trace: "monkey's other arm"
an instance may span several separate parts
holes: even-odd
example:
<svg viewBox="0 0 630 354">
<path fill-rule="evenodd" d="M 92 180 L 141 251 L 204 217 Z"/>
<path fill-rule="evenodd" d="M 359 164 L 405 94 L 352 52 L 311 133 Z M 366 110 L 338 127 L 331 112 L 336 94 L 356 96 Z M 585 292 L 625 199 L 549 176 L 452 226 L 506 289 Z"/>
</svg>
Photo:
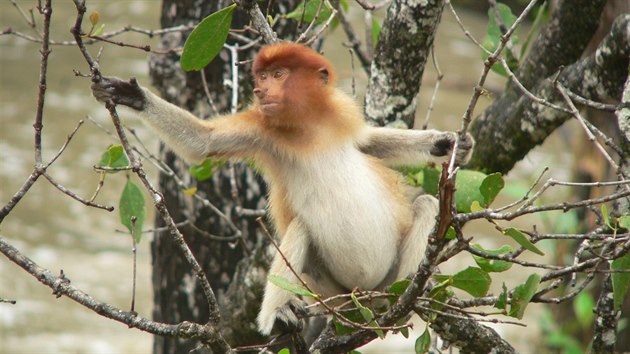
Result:
<svg viewBox="0 0 630 354">
<path fill-rule="evenodd" d="M 248 123 L 251 118 L 244 114 L 220 117 L 206 121 L 199 119 L 190 113 L 166 101 L 138 84 L 137 80 L 133 78 L 127 81 L 112 77 L 103 77 L 97 82 L 93 82 L 91 87 L 94 97 L 99 101 L 105 103 L 109 102 L 130 107 L 136 111 L 142 116 L 143 120 L 165 143 L 179 155 L 192 162 L 199 162 L 210 156 L 243 158 L 252 157 L 256 150 L 256 126 Z"/>
<path fill-rule="evenodd" d="M 257 321 L 259 330 L 262 334 L 294 332 L 302 330 L 302 322 L 299 316 L 306 314 L 303 301 L 291 292 L 280 288 L 267 280 L 263 299 Z M 304 225 L 297 218 L 292 220 L 283 236 L 279 247 L 282 254 L 278 253 L 275 255 L 269 271 L 269 275 L 276 275 L 288 280 L 292 283 L 300 284 L 295 275 L 287 265 L 287 261 L 296 273 L 301 274 L 306 266 L 310 238 Z"/>
<path fill-rule="evenodd" d="M 434 130 L 424 130 L 402 129 L 375 127 L 367 127 L 362 140 L 359 143 L 359 149 L 363 152 L 381 159 L 389 166 L 406 165 L 414 165 L 424 161 L 444 160 L 449 157 L 454 146 L 457 135 L 455 132 L 445 132 Z M 465 139 L 458 143 L 456 158 L 457 164 L 464 164 L 469 161 L 474 144 L 474 140 L 471 135 L 467 134 Z"/>
</svg>

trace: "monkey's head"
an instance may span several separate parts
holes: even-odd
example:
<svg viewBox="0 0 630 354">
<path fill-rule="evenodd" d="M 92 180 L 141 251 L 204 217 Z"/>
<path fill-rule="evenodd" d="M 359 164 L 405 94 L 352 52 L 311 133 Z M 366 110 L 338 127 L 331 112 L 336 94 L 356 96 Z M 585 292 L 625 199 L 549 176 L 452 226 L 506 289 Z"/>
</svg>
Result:
<svg viewBox="0 0 630 354">
<path fill-rule="evenodd" d="M 265 116 L 269 118 L 293 119 L 300 116 L 300 111 L 307 110 L 311 112 L 327 107 L 326 103 L 336 80 L 334 68 L 328 60 L 314 50 L 305 46 L 292 43 L 284 42 L 263 47 L 254 61 L 253 68 L 253 73 L 255 80 L 255 87 L 254 92 L 260 112 Z M 291 124 L 285 120 L 285 124 Z"/>
</svg>

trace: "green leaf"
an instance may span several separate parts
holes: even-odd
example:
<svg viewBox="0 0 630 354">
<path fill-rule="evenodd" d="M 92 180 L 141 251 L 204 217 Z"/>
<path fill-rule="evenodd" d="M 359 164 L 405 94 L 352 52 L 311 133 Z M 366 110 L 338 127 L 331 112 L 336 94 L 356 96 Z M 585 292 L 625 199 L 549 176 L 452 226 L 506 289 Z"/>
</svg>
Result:
<svg viewBox="0 0 630 354">
<path fill-rule="evenodd" d="M 280 354 L 291 354 L 290 350 L 288 348 L 284 348 L 282 349 L 277 353 Z"/>
<path fill-rule="evenodd" d="M 482 43 L 483 47 L 493 53 L 499 46 L 501 38 L 501 31 L 495 17 L 493 8 L 488 10 L 489 21 L 487 33 Z M 498 2 L 497 5 L 502 23 L 508 28 L 515 22 L 516 16 L 512 13 L 510 8 L 506 5 Z M 509 50 L 504 50 L 502 53 L 506 59 L 508 66 L 512 71 L 518 68 L 518 58 L 515 58 Z M 501 64 L 497 62 L 492 68 L 492 70 L 502 76 L 507 77 L 507 73 Z M 518 44 L 518 37 L 513 33 L 511 40 L 513 44 Z M 484 60 L 488 57 L 485 51 L 482 51 L 482 56 Z"/>
<path fill-rule="evenodd" d="M 364 320 L 369 323 L 370 322 L 374 319 L 374 315 L 372 311 L 368 308 L 361 304 L 356 297 L 355 293 L 354 292 L 350 294 L 353 302 L 358 309 Z"/>
<path fill-rule="evenodd" d="M 610 220 L 608 210 L 606 204 L 602 204 L 601 207 L 601 211 L 604 223 L 605 224 L 609 227 L 609 228 L 614 229 L 610 222 Z"/>
<path fill-rule="evenodd" d="M 292 19 L 296 21 L 300 21 L 302 20 L 307 23 L 311 22 L 317 16 L 317 12 L 320 5 L 320 2 L 325 0 L 307 0 L 305 6 L 303 1 L 297 6 L 295 10 L 285 15 L 286 18 Z M 315 23 L 319 25 L 324 23 L 331 15 L 332 11 L 323 3 L 321 10 L 317 19 Z M 345 11 L 347 11 L 347 7 L 346 5 Z"/>
<path fill-rule="evenodd" d="M 596 306 L 592 296 L 587 292 L 583 292 L 585 291 L 579 293 L 573 301 L 573 308 L 577 318 L 580 325 L 583 329 L 589 329 L 593 321 L 595 316 L 592 309 Z"/>
<path fill-rule="evenodd" d="M 99 166 L 108 167 L 120 168 L 129 166 L 129 161 L 123 149 L 122 145 L 110 145 L 106 151 L 102 154 L 101 159 L 97 165 Z M 116 173 L 120 171 L 105 171 L 108 173 Z"/>
<path fill-rule="evenodd" d="M 211 178 L 216 171 L 224 166 L 225 161 L 221 159 L 216 159 L 206 158 L 201 164 L 197 165 L 191 165 L 189 171 L 191 175 L 199 181 L 204 181 Z"/>
<path fill-rule="evenodd" d="M 425 328 L 425 330 L 420 337 L 418 337 L 415 343 L 415 352 L 419 354 L 423 353 L 427 353 L 429 351 L 431 344 L 431 339 L 430 334 L 428 328 Z"/>
<path fill-rule="evenodd" d="M 446 240 L 451 240 L 456 239 L 456 234 L 455 229 L 451 226 L 448 227 L 445 237 Z"/>
<path fill-rule="evenodd" d="M 620 310 L 630 286 L 630 273 L 626 272 L 612 272 L 612 278 L 613 292 L 614 308 L 616 311 Z M 630 253 L 614 260 L 611 265 L 611 270 L 630 270 Z"/>
<path fill-rule="evenodd" d="M 411 282 L 409 279 L 401 279 L 396 281 L 389 287 L 388 292 L 398 295 L 401 295 L 407 289 Z"/>
<path fill-rule="evenodd" d="M 473 201 L 470 206 L 471 213 L 472 212 L 480 212 L 484 210 L 483 206 L 482 208 L 478 201 Z"/>
<path fill-rule="evenodd" d="M 486 176 L 485 174 L 477 171 L 467 170 L 460 170 L 457 175 L 455 197 L 456 207 L 459 212 L 471 212 L 470 206 L 475 200 L 481 205 L 485 207 L 485 199 L 479 189 Z M 418 171 L 421 175 L 416 174 L 410 179 L 415 180 L 416 184 L 422 187 L 426 193 L 436 196 L 438 192 L 438 187 L 440 175 L 440 170 L 432 167 L 424 167 Z M 407 171 L 415 172 L 415 169 L 408 169 Z"/>
<path fill-rule="evenodd" d="M 507 301 L 507 288 L 504 282 L 502 285 L 502 291 L 498 298 L 497 302 L 495 303 L 494 307 L 498 309 L 504 310 L 506 309 Z"/>
<path fill-rule="evenodd" d="M 125 225 L 134 238 L 136 243 L 140 241 L 142 234 L 142 229 L 146 214 L 144 203 L 144 197 L 142 191 L 134 182 L 129 179 L 124 188 L 119 203 L 119 211 L 121 223 Z M 135 216 L 135 222 L 131 221 Z"/>
<path fill-rule="evenodd" d="M 509 316 L 517 318 L 522 319 L 525 310 L 530 301 L 536 292 L 541 280 L 541 276 L 537 274 L 531 274 L 528 278 L 525 284 L 522 284 L 516 287 L 513 292 L 510 304 L 510 310 L 508 313 Z"/>
<path fill-rule="evenodd" d="M 358 301 L 354 292 L 350 294 L 353 302 L 359 311 L 359 312 L 367 324 L 372 327 L 379 327 L 378 323 L 374 320 L 375 316 L 371 309 L 366 307 Z M 383 331 L 379 329 L 374 329 L 374 331 L 381 339 L 385 337 L 385 335 Z"/>
<path fill-rule="evenodd" d="M 487 175 L 479 171 L 465 170 L 459 170 L 457 177 L 456 184 L 455 198 L 456 206 L 458 212 L 471 212 L 471 205 L 476 201 L 482 208 L 487 208 L 504 186 L 504 182 L 502 176 L 498 173 Z M 422 187 L 426 193 L 435 196 L 437 195 L 440 175 L 440 169 L 433 167 L 415 167 L 405 166 L 400 168 L 401 172 L 405 175 L 405 181 L 411 185 Z"/>
<path fill-rule="evenodd" d="M 557 348 L 564 354 L 583 354 L 580 343 L 570 335 L 560 332 L 554 332 L 545 337 L 545 342 L 546 346 Z"/>
<path fill-rule="evenodd" d="M 503 261 L 499 260 L 489 259 L 479 256 L 471 254 L 478 266 L 483 270 L 487 272 L 502 272 L 507 270 L 511 268 L 512 264 L 511 262 Z M 505 245 L 498 249 L 493 250 L 491 249 L 483 249 L 480 245 L 476 244 L 472 244 L 471 246 L 476 249 L 483 252 L 493 255 L 501 255 L 513 252 L 513 248 L 507 245 Z"/>
<path fill-rule="evenodd" d="M 93 33 L 90 34 L 93 36 L 100 36 L 104 31 L 105 25 L 104 23 L 102 24 L 95 29 Z"/>
<path fill-rule="evenodd" d="M 301 286 L 296 284 L 292 283 L 287 279 L 277 275 L 270 274 L 267 278 L 271 283 L 277 286 L 282 289 L 283 289 L 300 296 L 305 296 L 315 298 L 319 297 L 317 294 L 313 293 Z"/>
<path fill-rule="evenodd" d="M 471 212 L 471 204 L 476 200 L 484 209 L 488 206 L 480 189 L 484 181 L 487 177 L 485 174 L 477 171 L 465 170 L 460 170 L 457 175 L 456 184 L 455 199 L 456 207 L 459 212 Z"/>
<path fill-rule="evenodd" d="M 529 240 L 520 230 L 513 228 L 509 228 L 505 230 L 504 229 L 503 234 L 510 237 L 516 241 L 520 245 L 526 249 L 539 255 L 544 255 L 544 253 L 532 243 Z"/>
<path fill-rule="evenodd" d="M 399 330 L 402 335 L 406 338 L 409 338 L 409 327 L 404 327 Z M 404 317 L 402 318 L 396 322 L 396 326 L 401 326 L 406 325 L 408 319 Z"/>
<path fill-rule="evenodd" d="M 122 145 L 117 145 L 109 147 L 110 160 L 108 166 L 117 168 L 120 167 L 125 167 L 129 166 L 129 161 L 123 149 Z"/>
<path fill-rule="evenodd" d="M 375 329 L 373 330 L 381 340 L 385 338 L 385 334 L 383 330 L 379 329 Z M 373 320 L 367 324 L 370 326 L 373 327 L 380 327 L 376 321 L 377 320 Z"/>
<path fill-rule="evenodd" d="M 491 278 L 486 272 L 479 268 L 473 267 L 469 267 L 464 270 L 459 272 L 452 276 L 444 275 L 435 275 L 435 277 L 438 281 L 442 282 L 451 278 L 451 286 L 458 288 L 465 291 L 471 295 L 477 297 L 484 296 L 486 295 L 491 283 Z"/>
<path fill-rule="evenodd" d="M 498 194 L 503 188 L 506 185 L 502 177 L 501 173 L 492 173 L 494 174 L 487 175 L 482 182 L 479 189 L 484 198 L 485 206 L 489 206 L 494 200 Z"/>
<path fill-rule="evenodd" d="M 624 215 L 618 219 L 618 225 L 623 228 L 627 230 L 630 230 L 630 215 Z"/>
<path fill-rule="evenodd" d="M 341 335 L 353 333 L 359 329 L 349 326 L 345 326 L 337 317 L 333 317 L 333 322 L 335 329 L 337 335 Z M 354 322 L 358 322 L 362 321 L 363 317 L 358 310 L 344 311 L 343 316 L 349 320 Z"/>
<path fill-rule="evenodd" d="M 421 185 L 427 194 L 430 194 L 437 197 L 438 192 L 438 188 L 440 175 L 440 171 L 436 168 L 426 167 L 421 169 L 422 174 L 422 178 Z"/>
<path fill-rule="evenodd" d="M 380 23 L 373 17 L 372 18 L 372 26 L 371 31 L 373 47 L 376 48 L 377 43 L 380 35 L 381 27 Z"/>
<path fill-rule="evenodd" d="M 190 34 L 185 43 L 183 52 L 180 61 L 181 66 L 184 71 L 200 70 L 210 63 L 215 56 L 220 52 L 227 38 L 231 24 L 233 12 L 237 4 L 232 4 L 208 16 L 201 21 Z"/>
</svg>

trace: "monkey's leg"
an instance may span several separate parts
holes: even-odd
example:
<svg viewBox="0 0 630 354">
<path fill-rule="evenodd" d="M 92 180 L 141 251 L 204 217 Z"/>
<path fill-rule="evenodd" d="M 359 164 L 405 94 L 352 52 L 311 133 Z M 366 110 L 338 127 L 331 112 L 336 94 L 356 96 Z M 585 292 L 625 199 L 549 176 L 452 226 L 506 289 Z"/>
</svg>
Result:
<svg viewBox="0 0 630 354">
<path fill-rule="evenodd" d="M 257 319 L 259 331 L 263 334 L 267 335 L 273 332 L 301 331 L 301 322 L 295 313 L 305 312 L 303 302 L 295 295 L 267 281 L 260 312 Z M 280 276 L 298 285 L 299 281 L 287 265 L 283 255 L 298 275 L 303 272 L 309 245 L 309 237 L 304 226 L 295 218 L 289 225 L 280 245 L 281 254 L 276 254 L 268 274 Z"/>
<path fill-rule="evenodd" d="M 396 279 L 402 279 L 410 274 L 415 273 L 424 255 L 428 240 L 429 235 L 434 227 L 436 217 L 439 210 L 439 205 L 437 199 L 429 195 L 421 195 L 416 198 L 413 204 L 413 223 L 401 246 L 401 255 L 398 275 Z"/>
</svg>

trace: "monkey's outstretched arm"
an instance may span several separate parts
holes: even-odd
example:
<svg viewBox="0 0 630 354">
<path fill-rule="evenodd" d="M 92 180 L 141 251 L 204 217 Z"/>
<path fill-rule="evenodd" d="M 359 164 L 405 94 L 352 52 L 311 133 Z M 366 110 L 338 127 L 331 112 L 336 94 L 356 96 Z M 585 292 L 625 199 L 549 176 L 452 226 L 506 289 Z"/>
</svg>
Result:
<svg viewBox="0 0 630 354">
<path fill-rule="evenodd" d="M 115 104 L 127 106 L 139 112 L 146 124 L 172 149 L 179 155 L 190 161 L 198 162 L 210 156 L 246 158 L 253 157 L 257 148 L 261 149 L 254 129 L 255 125 L 247 124 L 248 117 L 246 113 L 220 117 L 207 121 L 201 120 L 190 113 L 164 100 L 143 87 L 133 78 L 129 81 L 112 78 L 104 77 L 92 84 L 92 91 L 97 100 L 105 103 L 109 101 Z"/>
<path fill-rule="evenodd" d="M 390 166 L 405 165 L 414 165 L 421 162 L 442 159 L 449 156 L 455 143 L 456 133 L 433 130 L 421 130 L 367 127 L 364 133 L 363 138 L 359 143 L 359 149 L 363 152 L 381 159 Z M 466 139 L 459 142 L 456 157 L 456 161 L 461 164 L 465 164 L 469 159 L 474 143 L 472 136 L 467 134 Z"/>
</svg>

